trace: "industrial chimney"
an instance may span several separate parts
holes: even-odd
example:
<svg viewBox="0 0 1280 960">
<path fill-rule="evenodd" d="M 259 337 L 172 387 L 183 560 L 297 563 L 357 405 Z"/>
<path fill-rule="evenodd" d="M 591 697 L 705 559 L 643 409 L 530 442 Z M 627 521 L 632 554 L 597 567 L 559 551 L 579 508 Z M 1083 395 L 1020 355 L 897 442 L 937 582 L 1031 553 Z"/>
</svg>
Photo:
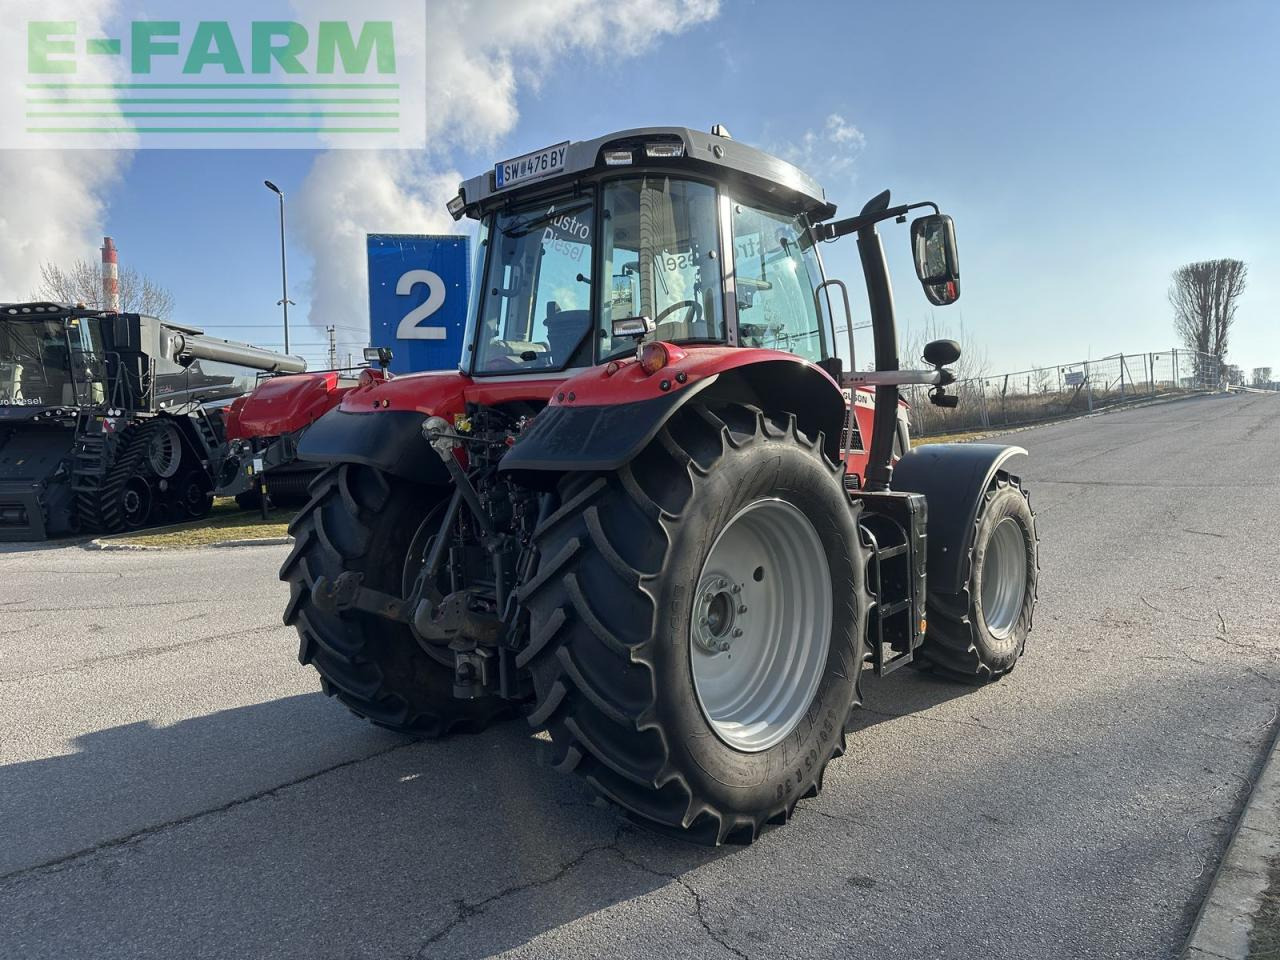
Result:
<svg viewBox="0 0 1280 960">
<path fill-rule="evenodd" d="M 102 272 L 103 306 L 105 310 L 119 312 L 121 307 L 119 286 L 118 263 L 118 254 L 112 238 L 106 236 L 101 250 L 102 262 Z"/>
</svg>

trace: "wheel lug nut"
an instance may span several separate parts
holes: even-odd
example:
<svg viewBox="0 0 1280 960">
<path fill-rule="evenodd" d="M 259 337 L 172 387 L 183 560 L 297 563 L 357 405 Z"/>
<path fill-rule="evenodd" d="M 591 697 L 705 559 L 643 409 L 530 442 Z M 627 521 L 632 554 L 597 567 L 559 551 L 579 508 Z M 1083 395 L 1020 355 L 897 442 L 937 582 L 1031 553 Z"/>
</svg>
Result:
<svg viewBox="0 0 1280 960">
<path fill-rule="evenodd" d="M 744 603 L 738 607 L 738 614 L 744 614 L 747 612 L 748 608 Z"/>
<path fill-rule="evenodd" d="M 737 594 L 741 592 L 741 586 L 736 583 L 732 585 L 731 590 L 732 593 Z"/>
<path fill-rule="evenodd" d="M 733 632 L 733 636 L 736 638 L 743 636 L 743 630 L 740 628 L 736 628 Z"/>
<path fill-rule="evenodd" d="M 727 652 L 730 648 L 730 644 L 726 641 L 722 641 L 719 646 L 719 650 L 722 652 Z"/>
</svg>

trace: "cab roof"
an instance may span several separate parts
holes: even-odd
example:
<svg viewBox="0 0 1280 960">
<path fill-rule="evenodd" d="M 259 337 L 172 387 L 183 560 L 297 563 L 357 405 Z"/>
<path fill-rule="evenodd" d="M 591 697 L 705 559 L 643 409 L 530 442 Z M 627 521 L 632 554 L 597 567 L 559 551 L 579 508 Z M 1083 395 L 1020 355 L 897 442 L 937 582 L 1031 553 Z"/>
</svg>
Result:
<svg viewBox="0 0 1280 960">
<path fill-rule="evenodd" d="M 583 141 L 568 143 L 563 170 L 551 176 L 498 189 L 493 168 L 461 183 L 459 194 L 466 206 L 455 215 L 475 218 L 511 199 L 542 193 L 596 171 L 611 170 L 624 173 L 625 167 L 606 165 L 604 151 L 630 149 L 637 151 L 633 163 L 635 167 L 683 170 L 731 185 L 740 184 L 776 198 L 785 208 L 808 215 L 814 222 L 828 219 L 834 215 L 837 207 L 827 200 L 823 188 L 810 176 L 791 163 L 733 139 L 719 125 L 711 134 L 683 127 L 638 127 Z M 684 155 L 677 158 L 648 158 L 643 151 L 645 143 L 671 143 L 682 142 Z"/>
</svg>

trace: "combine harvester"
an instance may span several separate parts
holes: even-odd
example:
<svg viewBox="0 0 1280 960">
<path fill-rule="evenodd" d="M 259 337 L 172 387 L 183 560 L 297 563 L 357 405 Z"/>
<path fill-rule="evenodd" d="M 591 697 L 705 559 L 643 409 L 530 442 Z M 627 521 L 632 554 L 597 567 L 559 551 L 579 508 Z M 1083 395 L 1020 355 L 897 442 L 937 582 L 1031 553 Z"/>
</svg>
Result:
<svg viewBox="0 0 1280 960">
<path fill-rule="evenodd" d="M 258 372 L 300 372 L 306 369 L 302 359 L 204 335 L 201 330 L 148 316 L 41 302 L 0 305 L 0 540 L 34 540 L 80 532 L 108 533 L 207 514 L 225 450 L 221 407 L 255 387 Z"/>
<path fill-rule="evenodd" d="M 703 842 L 749 841 L 819 791 L 827 762 L 842 752 L 864 665 L 881 675 L 913 662 L 966 682 L 994 681 L 1014 668 L 1033 622 L 1039 551 L 1030 503 L 1009 462 L 1022 448 L 977 444 L 910 447 L 898 386 L 931 383 L 933 402 L 945 405 L 959 346 L 947 340 L 926 347 L 927 370 L 900 370 L 891 286 L 877 225 L 929 207 L 910 227 L 912 254 L 926 297 L 937 306 L 957 300 L 959 272 L 953 223 L 931 203 L 892 205 L 886 191 L 841 221 L 819 185 L 797 167 L 732 140 L 725 131 L 660 127 L 558 145 L 506 162 L 464 183 L 448 210 L 479 221 L 477 282 L 460 371 L 365 380 L 300 438 L 299 457 L 323 468 L 291 530 L 297 540 L 280 573 L 292 592 L 284 617 L 299 630 L 301 661 L 318 669 L 324 690 L 379 726 L 426 735 L 479 728 L 517 707 L 550 735 L 556 763 L 640 820 Z M 856 234 L 874 331 L 875 371 L 846 369 L 836 350 L 836 329 L 852 329 L 846 286 L 823 271 L 820 243 Z"/>
</svg>

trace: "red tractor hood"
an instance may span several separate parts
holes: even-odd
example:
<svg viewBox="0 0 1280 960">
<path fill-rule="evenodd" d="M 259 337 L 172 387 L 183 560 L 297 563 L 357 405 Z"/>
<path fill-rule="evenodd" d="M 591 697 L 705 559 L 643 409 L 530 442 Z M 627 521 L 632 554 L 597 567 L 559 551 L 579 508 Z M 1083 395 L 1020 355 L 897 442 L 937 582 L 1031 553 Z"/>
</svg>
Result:
<svg viewBox="0 0 1280 960">
<path fill-rule="evenodd" d="M 232 416 L 228 417 L 227 439 L 280 436 L 303 429 L 336 405 L 352 387 L 341 384 L 337 371 L 327 371 L 275 377 L 265 381 L 240 401 Z"/>
</svg>

